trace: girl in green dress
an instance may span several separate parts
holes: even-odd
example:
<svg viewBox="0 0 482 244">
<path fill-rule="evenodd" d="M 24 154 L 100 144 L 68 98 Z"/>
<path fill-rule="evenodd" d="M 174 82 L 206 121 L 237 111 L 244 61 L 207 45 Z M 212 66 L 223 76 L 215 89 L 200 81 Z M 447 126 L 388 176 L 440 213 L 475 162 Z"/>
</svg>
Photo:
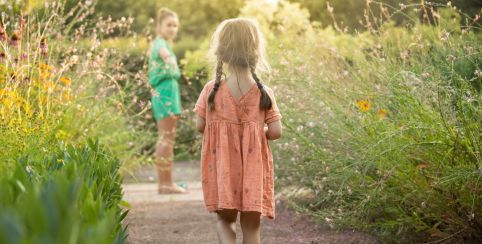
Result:
<svg viewBox="0 0 482 244">
<path fill-rule="evenodd" d="M 185 189 L 174 184 L 172 178 L 173 149 L 176 133 L 176 124 L 183 109 L 181 103 L 179 84 L 180 72 L 177 63 L 177 59 L 171 47 L 174 38 L 178 31 L 179 21 L 176 13 L 166 8 L 162 8 L 158 14 L 156 31 L 157 35 L 151 44 L 148 72 L 149 82 L 153 89 L 153 94 L 151 99 L 153 115 L 157 124 L 159 135 L 156 147 L 156 163 L 159 179 L 158 191 L 160 194 L 167 193 L 186 193 Z"/>
</svg>

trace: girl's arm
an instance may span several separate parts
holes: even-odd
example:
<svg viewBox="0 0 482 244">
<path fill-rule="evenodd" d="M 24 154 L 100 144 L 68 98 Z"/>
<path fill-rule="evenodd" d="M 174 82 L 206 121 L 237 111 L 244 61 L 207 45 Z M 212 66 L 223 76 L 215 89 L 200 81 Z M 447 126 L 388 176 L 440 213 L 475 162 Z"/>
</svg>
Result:
<svg viewBox="0 0 482 244">
<path fill-rule="evenodd" d="M 151 86 L 155 87 L 162 81 L 166 79 L 174 77 L 174 72 L 179 72 L 178 69 L 177 64 L 175 60 L 164 45 L 161 43 L 155 43 L 154 46 L 153 54 L 151 62 L 152 62 L 152 66 L 150 66 L 149 72 L 149 76 L 155 77 L 149 80 Z M 160 57 L 160 61 L 155 61 L 156 56 Z"/>
<path fill-rule="evenodd" d="M 281 120 L 277 120 L 273 122 L 268 124 L 264 128 L 265 134 L 268 140 L 276 140 L 280 138 L 282 134 L 282 127 Z"/>
<path fill-rule="evenodd" d="M 206 122 L 205 124 L 205 119 L 202 117 L 198 115 L 197 114 L 196 127 L 198 132 L 203 133 L 204 133 L 205 126 Z"/>
<path fill-rule="evenodd" d="M 266 86 L 265 88 L 271 98 L 272 106 L 269 110 L 266 111 L 265 118 L 265 124 L 268 125 L 264 127 L 265 133 L 266 136 L 268 140 L 276 140 L 280 138 L 282 134 L 282 127 L 281 120 L 282 116 L 278 107 L 274 93 L 272 89 Z"/>
<path fill-rule="evenodd" d="M 207 91 L 208 93 L 207 85 L 204 85 L 204 86 L 195 104 L 195 106 L 193 110 L 196 114 L 196 127 L 197 131 L 203 134 L 204 134 L 205 127 L 206 123 L 207 111 L 206 106 L 207 108 L 207 95 L 208 97 Z"/>
<path fill-rule="evenodd" d="M 174 58 L 167 49 L 166 47 L 161 47 L 159 50 L 159 51 L 158 55 L 162 58 L 164 62 L 168 64 L 177 65 L 177 64 Z"/>
</svg>

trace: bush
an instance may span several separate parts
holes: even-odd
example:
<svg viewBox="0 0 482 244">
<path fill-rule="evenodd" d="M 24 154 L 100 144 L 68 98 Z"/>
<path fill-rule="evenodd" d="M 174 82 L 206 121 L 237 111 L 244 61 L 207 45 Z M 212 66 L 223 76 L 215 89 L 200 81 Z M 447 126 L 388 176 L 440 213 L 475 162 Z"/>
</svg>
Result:
<svg viewBox="0 0 482 244">
<path fill-rule="evenodd" d="M 292 206 L 333 227 L 348 227 L 369 231 L 390 242 L 437 241 L 443 240 L 474 241 L 482 238 L 481 171 L 481 138 L 482 111 L 481 106 L 482 61 L 480 57 L 482 37 L 475 26 L 460 29 L 458 13 L 451 6 L 439 11 L 441 18 L 437 27 L 417 24 L 410 28 L 396 27 L 390 22 L 356 35 L 351 35 L 328 28 L 322 29 L 309 23 L 307 14 L 297 6 L 283 1 L 273 11 L 260 11 L 259 2 L 250 1 L 240 15 L 256 16 L 262 25 L 269 42 L 268 55 L 273 68 L 271 81 L 265 79 L 277 95 L 281 112 L 284 116 L 285 135 L 273 148 L 277 183 L 276 188 L 291 197 Z M 186 63 L 191 64 L 206 51 L 202 49 L 195 55 L 187 55 Z"/>
<path fill-rule="evenodd" d="M 21 158 L 12 173 L 4 172 L 0 178 L 0 243 L 39 243 L 43 242 L 54 243 L 124 243 L 126 236 L 126 230 L 122 228 L 121 222 L 128 212 L 120 208 L 122 195 L 119 171 L 120 163 L 95 141 L 89 140 L 84 147 L 67 146 L 61 145 L 42 160 L 35 160 L 39 155 L 27 155 Z"/>
<path fill-rule="evenodd" d="M 123 55 L 118 49 L 103 45 L 103 37 L 112 32 L 118 32 L 122 40 L 128 40 L 133 34 L 129 31 L 131 19 L 111 20 L 99 19 L 94 22 L 85 20 L 93 11 L 92 7 L 80 4 L 67 13 L 63 13 L 63 5 L 53 1 L 22 16 L 13 14 L 5 15 L 5 19 L 1 27 L 3 35 L 0 39 L 0 132 L 0 141 L 3 147 L 0 155 L 1 169 L 9 169 L 13 164 L 15 159 L 27 151 L 48 151 L 59 141 L 80 142 L 89 137 L 98 138 L 123 162 L 123 169 L 127 170 L 145 159 L 143 149 L 147 143 L 145 138 L 156 138 L 149 133 L 144 131 L 137 122 L 137 118 L 148 110 L 148 102 L 139 100 L 133 90 L 144 85 L 123 63 Z M 120 48 L 127 47 L 127 41 Z"/>
<path fill-rule="evenodd" d="M 374 233 L 388 241 L 455 240 L 474 241 L 482 237 L 482 208 L 480 204 L 481 186 L 481 107 L 482 97 L 480 92 L 482 61 L 479 54 L 482 35 L 467 31 L 452 31 L 453 26 L 434 26 L 417 25 L 410 29 L 395 27 L 388 23 L 374 33 L 364 33 L 354 36 L 334 32 L 329 29 L 316 29 L 312 32 L 306 32 L 294 42 L 282 39 L 272 42 L 272 53 L 280 54 L 273 60 L 275 91 L 278 95 L 287 133 L 278 145 L 276 172 L 279 190 L 293 190 L 294 207 L 334 226 L 354 227 Z"/>
</svg>

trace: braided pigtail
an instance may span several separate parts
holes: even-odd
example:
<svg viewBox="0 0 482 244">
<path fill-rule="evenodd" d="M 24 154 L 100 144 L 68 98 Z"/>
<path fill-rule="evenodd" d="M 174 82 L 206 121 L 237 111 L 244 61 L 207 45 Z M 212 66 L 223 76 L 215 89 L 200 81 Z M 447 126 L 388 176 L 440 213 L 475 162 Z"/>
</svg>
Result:
<svg viewBox="0 0 482 244">
<path fill-rule="evenodd" d="M 256 81 L 258 88 L 259 89 L 261 93 L 260 106 L 261 109 L 271 109 L 272 105 L 272 103 L 271 99 L 263 85 L 260 81 L 255 71 L 255 69 L 252 65 L 250 68 L 252 75 L 253 79 Z"/>
<path fill-rule="evenodd" d="M 220 60 L 219 59 L 217 63 L 216 70 L 215 83 L 213 89 L 209 95 L 208 98 L 208 106 L 210 110 L 211 111 L 215 110 L 215 108 L 214 99 L 217 91 L 218 91 L 220 84 L 222 75 L 223 67 L 223 62 Z"/>
</svg>

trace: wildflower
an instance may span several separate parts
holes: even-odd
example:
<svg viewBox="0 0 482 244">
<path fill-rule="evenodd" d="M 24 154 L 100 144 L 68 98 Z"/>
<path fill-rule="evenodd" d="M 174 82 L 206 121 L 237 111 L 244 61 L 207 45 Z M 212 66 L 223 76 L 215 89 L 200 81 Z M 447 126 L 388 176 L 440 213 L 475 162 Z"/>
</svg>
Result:
<svg viewBox="0 0 482 244">
<path fill-rule="evenodd" d="M 430 73 L 426 72 L 424 72 L 424 74 L 423 72 L 421 76 L 424 78 L 426 78 L 430 77 Z"/>
<path fill-rule="evenodd" d="M 29 116 L 32 116 L 33 114 L 33 112 L 29 103 L 26 103 L 23 107 L 25 111 L 25 114 Z"/>
<path fill-rule="evenodd" d="M 47 70 L 49 71 L 53 70 L 53 67 L 49 65 L 44 63 L 40 63 L 39 66 L 39 68 L 43 70 Z"/>
<path fill-rule="evenodd" d="M 3 25 L 0 24 L 0 41 L 2 42 L 7 40 L 8 38 L 8 36 L 3 26 Z"/>
<path fill-rule="evenodd" d="M 48 54 L 48 45 L 47 45 L 45 37 L 42 37 L 40 43 L 40 50 L 42 55 L 45 56 Z"/>
<path fill-rule="evenodd" d="M 47 82 L 43 85 L 44 92 L 45 91 L 49 93 L 52 93 L 54 90 L 55 86 L 54 82 L 50 81 L 49 81 Z"/>
<path fill-rule="evenodd" d="M 79 59 L 79 56 L 77 55 L 72 55 L 71 57 L 71 61 L 72 63 L 76 63 Z"/>
<path fill-rule="evenodd" d="M 40 62 L 39 67 L 40 71 L 39 72 L 40 78 L 45 79 L 49 78 L 51 74 L 50 71 L 54 70 L 53 69 L 53 67 L 47 64 L 41 63 Z"/>
<path fill-rule="evenodd" d="M 474 73 L 475 76 L 479 78 L 482 77 L 482 71 L 480 70 L 476 70 Z"/>
<path fill-rule="evenodd" d="M 401 54 L 399 54 L 401 59 L 403 60 L 407 60 L 409 57 L 409 52 L 406 50 L 403 51 L 399 53 Z"/>
<path fill-rule="evenodd" d="M 358 100 L 356 103 L 357 106 L 361 111 L 366 112 L 371 109 L 371 103 L 367 100 Z"/>
<path fill-rule="evenodd" d="M 447 42 L 450 36 L 450 33 L 445 31 L 441 33 L 440 40 L 443 42 Z"/>
<path fill-rule="evenodd" d="M 71 91 L 64 91 L 62 95 L 62 96 L 64 100 L 65 101 L 70 102 L 72 100 L 72 96 L 70 92 Z"/>
<path fill-rule="evenodd" d="M 20 35 L 19 31 L 14 31 L 11 37 L 10 41 L 10 45 L 15 46 L 13 47 L 18 47 L 20 39 Z"/>
<path fill-rule="evenodd" d="M 60 82 L 67 86 L 71 84 L 71 80 L 69 78 L 65 77 L 61 77 L 59 80 Z"/>
<path fill-rule="evenodd" d="M 377 117 L 381 119 L 385 118 L 385 116 L 386 118 L 388 114 L 387 110 L 386 110 L 382 108 L 378 110 L 377 113 Z"/>
<path fill-rule="evenodd" d="M 55 135 L 56 138 L 61 140 L 67 138 L 67 133 L 63 130 L 58 130 L 56 134 Z"/>
<path fill-rule="evenodd" d="M 447 61 L 452 62 L 456 59 L 456 57 L 452 55 L 448 55 L 447 57 Z"/>
</svg>

